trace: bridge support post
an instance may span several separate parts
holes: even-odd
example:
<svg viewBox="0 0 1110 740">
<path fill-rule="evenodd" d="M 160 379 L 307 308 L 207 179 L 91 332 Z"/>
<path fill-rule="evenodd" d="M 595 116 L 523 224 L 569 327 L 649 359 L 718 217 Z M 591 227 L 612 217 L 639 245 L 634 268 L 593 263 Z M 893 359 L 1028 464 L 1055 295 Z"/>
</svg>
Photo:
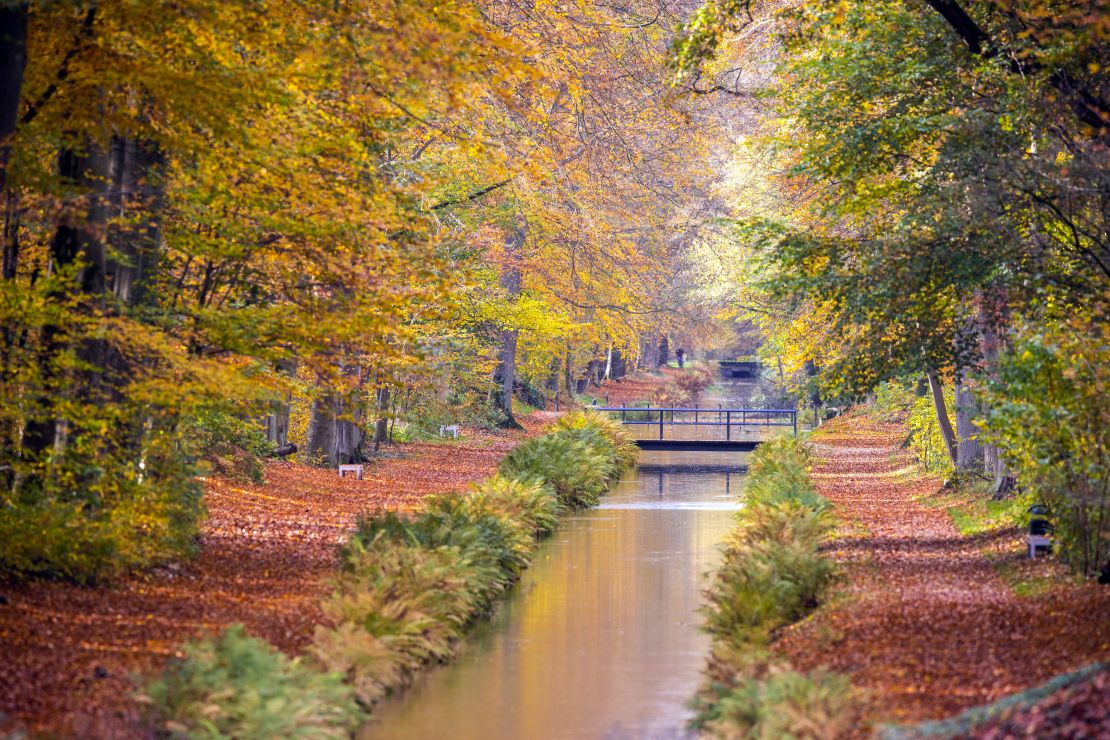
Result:
<svg viewBox="0 0 1110 740">
<path fill-rule="evenodd" d="M 663 440 L 663 436 L 664 420 L 664 410 L 661 409 L 659 413 L 659 440 Z"/>
<path fill-rule="evenodd" d="M 726 411 L 726 441 L 731 441 L 731 411 Z"/>
</svg>

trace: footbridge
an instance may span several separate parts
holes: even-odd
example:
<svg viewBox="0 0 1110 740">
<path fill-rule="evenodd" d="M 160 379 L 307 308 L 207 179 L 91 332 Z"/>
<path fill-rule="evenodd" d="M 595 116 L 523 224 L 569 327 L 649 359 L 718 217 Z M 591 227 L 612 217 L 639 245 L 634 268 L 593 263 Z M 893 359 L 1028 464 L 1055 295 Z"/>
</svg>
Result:
<svg viewBox="0 0 1110 740">
<path fill-rule="evenodd" d="M 628 427 L 638 446 L 645 450 L 700 451 L 752 451 L 773 431 L 790 431 L 797 434 L 797 411 L 792 409 L 632 407 L 606 406 L 592 408 L 597 411 L 610 413 Z"/>
</svg>

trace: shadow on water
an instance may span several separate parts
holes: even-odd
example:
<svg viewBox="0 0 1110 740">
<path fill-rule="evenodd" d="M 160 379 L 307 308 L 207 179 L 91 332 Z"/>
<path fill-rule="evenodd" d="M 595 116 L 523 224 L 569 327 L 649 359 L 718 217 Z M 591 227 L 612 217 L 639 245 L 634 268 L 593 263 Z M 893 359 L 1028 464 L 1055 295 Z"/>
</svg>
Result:
<svg viewBox="0 0 1110 740">
<path fill-rule="evenodd" d="M 697 687 L 709 644 L 698 628 L 700 594 L 719 556 L 718 545 L 732 526 L 732 512 L 738 507 L 746 456 L 735 453 L 654 453 L 643 453 L 641 465 L 624 478 L 599 508 L 568 517 L 560 531 L 538 551 L 535 563 L 496 614 L 476 628 L 454 664 L 426 673 L 411 690 L 381 707 L 376 720 L 365 728 L 362 738 L 482 738 L 685 738 L 690 712 L 685 705 Z"/>
</svg>

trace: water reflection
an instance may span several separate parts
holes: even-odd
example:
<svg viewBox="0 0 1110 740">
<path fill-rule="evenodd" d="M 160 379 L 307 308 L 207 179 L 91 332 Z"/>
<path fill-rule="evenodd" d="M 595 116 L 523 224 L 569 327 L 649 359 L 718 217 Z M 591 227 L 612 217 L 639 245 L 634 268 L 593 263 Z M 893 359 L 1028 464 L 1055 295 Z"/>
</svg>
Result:
<svg viewBox="0 0 1110 740">
<path fill-rule="evenodd" d="M 717 544 L 731 527 L 731 511 L 736 509 L 745 457 L 734 453 L 643 453 L 641 467 L 626 477 L 600 508 L 569 518 L 556 536 L 539 551 L 536 562 L 493 620 L 478 627 L 455 664 L 429 673 L 411 691 L 381 709 L 379 721 L 366 728 L 365 738 L 662 738 L 685 737 L 689 710 L 684 706 L 696 688 L 708 648 L 707 638 L 699 632 L 697 610 L 705 576 L 718 560 Z"/>
</svg>

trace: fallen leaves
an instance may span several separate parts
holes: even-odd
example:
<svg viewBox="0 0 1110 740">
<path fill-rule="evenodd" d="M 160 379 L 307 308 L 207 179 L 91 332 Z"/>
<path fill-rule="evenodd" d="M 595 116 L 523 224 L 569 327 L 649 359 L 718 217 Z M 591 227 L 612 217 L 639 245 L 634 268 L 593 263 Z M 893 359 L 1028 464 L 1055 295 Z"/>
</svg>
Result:
<svg viewBox="0 0 1110 740">
<path fill-rule="evenodd" d="M 336 472 L 276 461 L 266 465 L 266 483 L 254 485 L 215 477 L 205 482 L 208 519 L 203 528 L 198 555 L 193 561 L 166 566 L 97 588 L 41 582 L 0 587 L 0 643 L 5 647 L 0 666 L 0 733 L 19 725 L 33 732 L 88 737 L 133 737 L 140 735 L 141 707 L 132 697 L 132 675 L 155 670 L 197 633 L 218 631 L 237 621 L 291 655 L 301 651 L 324 618 L 319 607 L 336 564 L 336 546 L 346 537 L 360 512 L 380 510 L 412 511 L 429 493 L 462 490 L 493 472 L 498 462 L 522 437 L 538 433 L 554 416 L 540 411 L 524 419 L 526 432 L 497 434 L 467 430 L 459 442 L 406 444 L 403 457 L 380 460 L 368 466 L 366 479 L 339 478 Z"/>
<path fill-rule="evenodd" d="M 985 550 L 1020 563 L 1025 548 L 1019 532 L 1005 531 L 961 538 L 943 510 L 927 508 L 918 499 L 940 487 L 940 480 L 904 474 L 910 459 L 899 446 L 905 434 L 898 428 L 852 414 L 829 423 L 818 437 L 818 462 L 813 473 L 819 492 L 831 500 L 844 527 L 830 549 L 848 574 L 841 597 L 783 635 L 778 646 L 803 670 L 823 665 L 850 674 L 853 684 L 867 690 L 872 720 L 906 722 L 945 717 L 1039 683 L 1056 674 L 1110 656 L 1110 589 L 1092 584 L 1063 583 L 1035 597 L 1018 597 L 1000 577 Z"/>
</svg>

